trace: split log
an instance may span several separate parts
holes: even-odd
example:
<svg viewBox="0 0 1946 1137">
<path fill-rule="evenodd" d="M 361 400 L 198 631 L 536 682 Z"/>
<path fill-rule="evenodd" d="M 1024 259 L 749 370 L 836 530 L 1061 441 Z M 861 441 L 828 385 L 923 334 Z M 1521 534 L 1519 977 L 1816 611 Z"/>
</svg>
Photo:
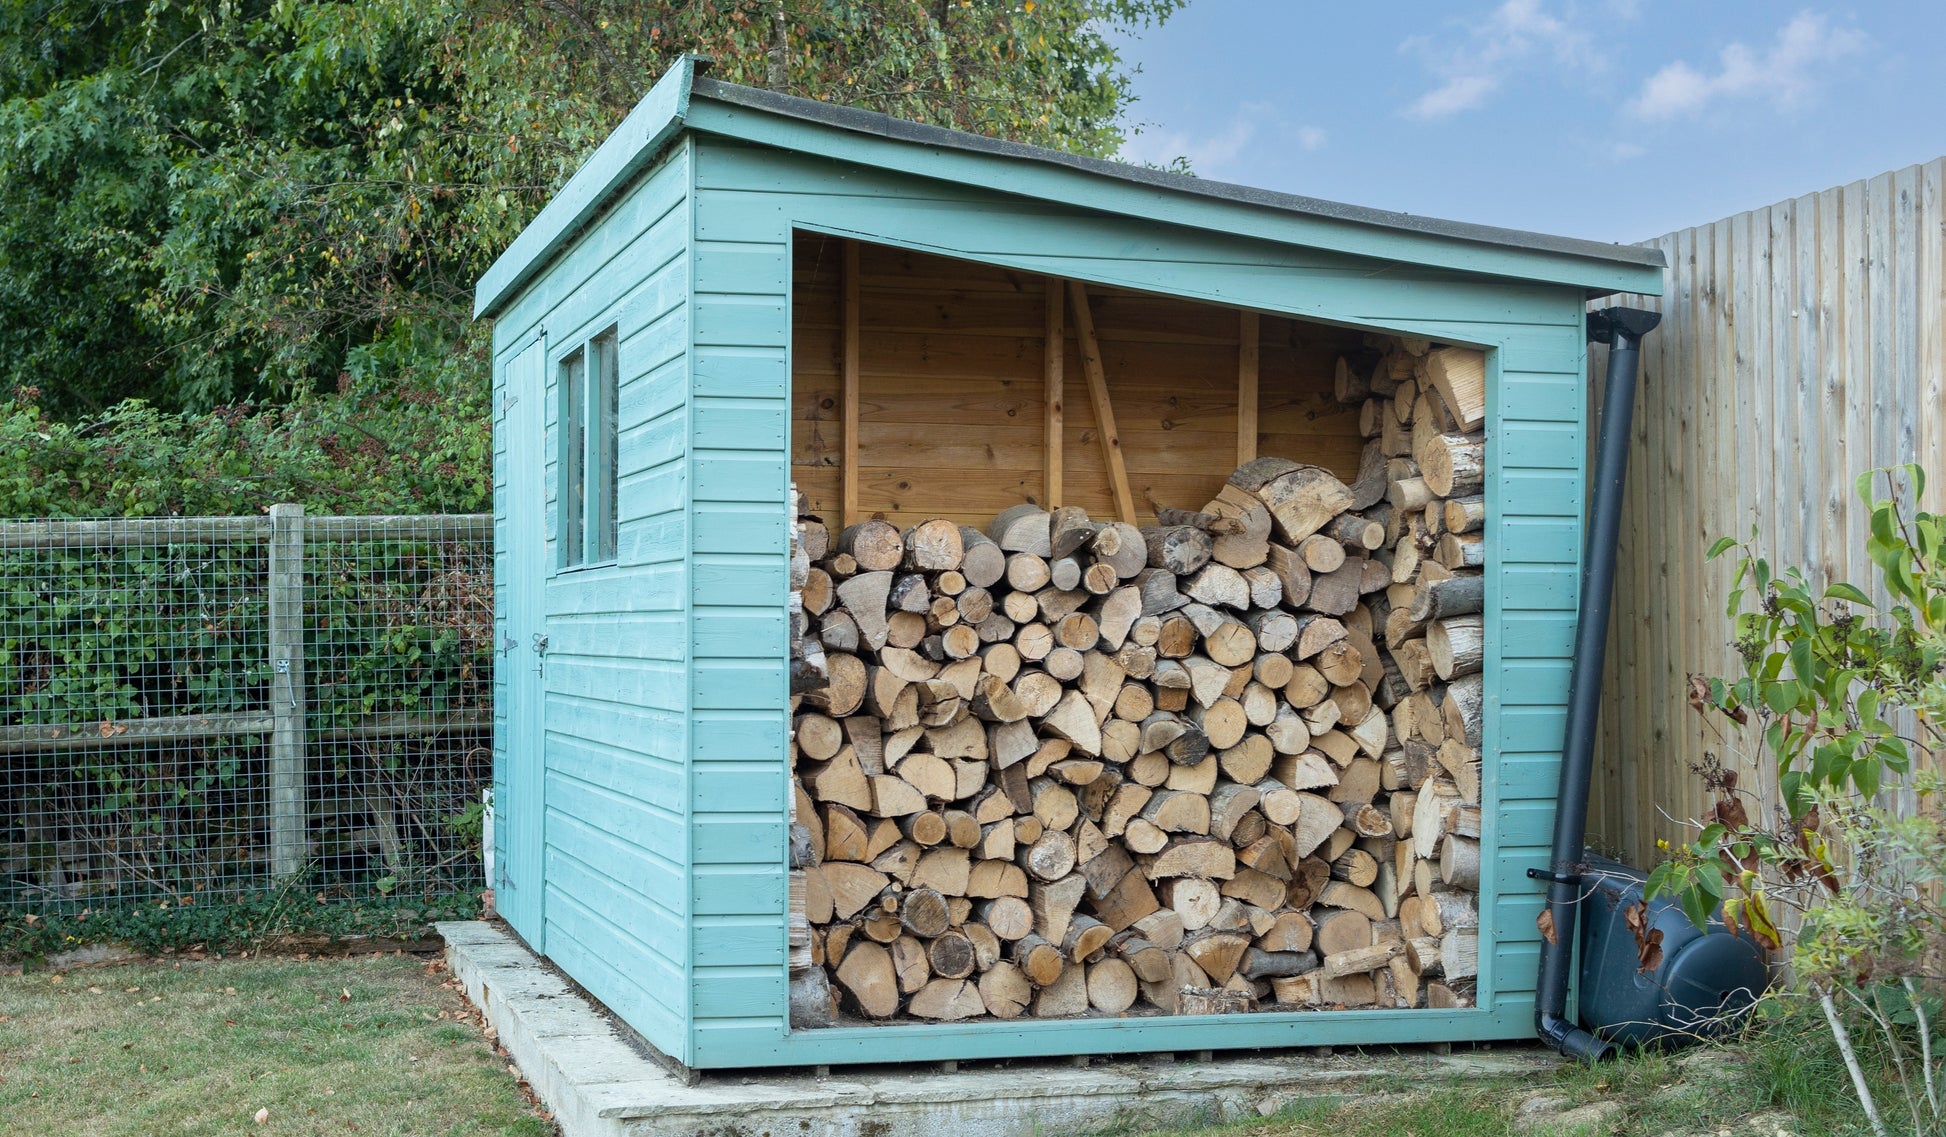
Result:
<svg viewBox="0 0 1946 1137">
<path fill-rule="evenodd" d="M 1471 431 L 1480 429 L 1486 421 L 1486 387 L 1484 354 L 1476 349 L 1450 346 L 1428 354 L 1425 360 L 1426 374 L 1443 402 L 1464 430 Z"/>
<path fill-rule="evenodd" d="M 1440 679 L 1448 681 L 1478 672 L 1483 665 L 1485 640 L 1483 617 L 1474 615 L 1453 617 L 1435 622 L 1428 627 L 1426 640 L 1434 670 Z"/>
<path fill-rule="evenodd" d="M 1352 498 L 1349 488 L 1328 471 L 1320 467 L 1291 464 L 1275 459 L 1259 459 L 1239 469 L 1230 479 L 1230 483 L 1255 494 L 1270 511 L 1279 540 L 1292 546 L 1316 533 L 1350 505 Z M 1258 474 L 1284 466 L 1291 468 L 1253 486 Z"/>
<path fill-rule="evenodd" d="M 1477 496 L 1457 497 L 1447 501 L 1444 507 L 1444 529 L 1449 532 L 1466 533 L 1483 528 L 1486 513 L 1484 497 Z"/>
<path fill-rule="evenodd" d="M 1427 487 L 1436 498 L 1446 498 L 1478 494 L 1484 486 L 1485 464 L 1485 443 L 1483 435 L 1452 434 L 1434 434 L 1427 438 L 1422 446 L 1415 449 L 1414 456 L 1419 465 Z M 1444 507 L 1440 506 L 1439 516 L 1443 526 Z"/>
<path fill-rule="evenodd" d="M 1477 575 L 1458 575 L 1445 580 L 1429 583 L 1417 589 L 1410 614 L 1412 620 L 1419 624 L 1481 612 L 1484 606 L 1484 579 Z"/>
</svg>

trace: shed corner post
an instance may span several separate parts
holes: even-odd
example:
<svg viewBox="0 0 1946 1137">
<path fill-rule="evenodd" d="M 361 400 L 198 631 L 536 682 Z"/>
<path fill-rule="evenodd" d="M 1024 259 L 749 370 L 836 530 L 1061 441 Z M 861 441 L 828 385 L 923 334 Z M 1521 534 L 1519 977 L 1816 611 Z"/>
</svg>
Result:
<svg viewBox="0 0 1946 1137">
<path fill-rule="evenodd" d="M 304 506 L 279 502 L 271 507 L 267 567 L 267 652 L 272 672 L 269 697 L 272 726 L 270 745 L 269 798 L 270 859 L 273 877 L 282 882 L 302 871 L 305 861 L 307 813 L 306 713 L 304 675 Z"/>
</svg>

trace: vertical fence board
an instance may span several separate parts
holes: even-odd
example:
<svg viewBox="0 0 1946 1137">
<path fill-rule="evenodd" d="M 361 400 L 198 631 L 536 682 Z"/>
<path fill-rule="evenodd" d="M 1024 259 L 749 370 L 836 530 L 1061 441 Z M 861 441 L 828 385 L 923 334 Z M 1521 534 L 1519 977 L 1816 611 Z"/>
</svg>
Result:
<svg viewBox="0 0 1946 1137">
<path fill-rule="evenodd" d="M 1666 320 L 1646 344 L 1617 581 L 1615 634 L 1609 655 L 1592 835 L 1595 843 L 1644 864 L 1656 859 L 1655 840 L 1682 836 L 1679 820 L 1699 816 L 1708 801 L 1692 769 L 1711 754 L 1743 772 L 1745 785 L 1772 786 L 1751 739 L 1721 736 L 1686 707 L 1687 674 L 1726 675 L 1735 667 L 1724 611 L 1732 565 L 1703 557 L 1718 536 L 1748 536 L 1755 525 L 1759 549 L 1779 566 L 1799 565 L 1819 583 L 1842 578 L 1882 596 L 1863 548 L 1866 517 L 1852 493 L 1855 476 L 1871 467 L 1918 461 L 1928 470 L 1927 508 L 1946 505 L 1946 209 L 1941 200 L 1946 158 L 1659 237 L 1669 263 L 1664 298 L 1610 297 L 1594 302 L 1661 309 Z M 1597 384 L 1606 357 L 1590 353 Z"/>
</svg>

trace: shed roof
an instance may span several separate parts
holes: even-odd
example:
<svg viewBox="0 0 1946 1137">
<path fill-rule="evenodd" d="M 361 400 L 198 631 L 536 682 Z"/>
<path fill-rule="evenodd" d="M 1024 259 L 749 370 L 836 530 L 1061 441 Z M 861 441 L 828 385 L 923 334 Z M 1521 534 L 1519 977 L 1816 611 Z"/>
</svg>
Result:
<svg viewBox="0 0 1946 1137">
<path fill-rule="evenodd" d="M 1204 179 L 1002 140 L 705 78 L 706 61 L 685 56 L 649 93 L 482 277 L 476 293 L 475 317 L 495 315 L 682 131 L 686 130 L 1145 219 L 1382 259 L 1584 288 L 1590 298 L 1622 291 L 1658 294 L 1665 262 L 1660 248 L 1615 244 L 1417 216 Z"/>
</svg>

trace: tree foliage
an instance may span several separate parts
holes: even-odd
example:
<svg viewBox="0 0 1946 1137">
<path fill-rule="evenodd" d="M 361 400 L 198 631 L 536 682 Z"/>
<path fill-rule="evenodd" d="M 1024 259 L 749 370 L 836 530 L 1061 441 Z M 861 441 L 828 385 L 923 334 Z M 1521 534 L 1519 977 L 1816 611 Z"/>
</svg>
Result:
<svg viewBox="0 0 1946 1137">
<path fill-rule="evenodd" d="M 1105 156 L 1119 146 L 1118 115 L 1130 96 L 1108 30 L 1163 19 L 1185 0 L 552 0 L 368 0 L 351 4 L 282 0 L 0 0 L 0 388 L 33 385 L 57 417 L 105 409 L 128 395 L 189 410 L 332 391 L 352 351 L 384 340 L 413 346 L 399 366 L 404 381 L 468 348 L 467 304 L 476 277 L 681 51 L 712 55 L 717 76 L 998 136 Z"/>
</svg>

